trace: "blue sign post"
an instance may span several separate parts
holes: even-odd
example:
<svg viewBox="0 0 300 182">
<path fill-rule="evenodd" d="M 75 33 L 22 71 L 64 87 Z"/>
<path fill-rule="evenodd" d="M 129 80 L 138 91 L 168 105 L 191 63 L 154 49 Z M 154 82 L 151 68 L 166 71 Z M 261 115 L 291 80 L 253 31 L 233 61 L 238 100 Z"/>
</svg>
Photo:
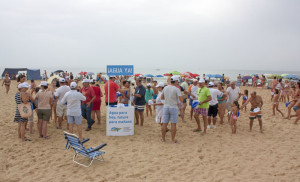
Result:
<svg viewBox="0 0 300 182">
<path fill-rule="evenodd" d="M 106 128 L 106 135 L 109 136 L 121 136 L 134 135 L 134 108 L 135 107 L 131 106 L 131 102 L 129 100 L 129 106 L 124 107 L 124 104 L 123 106 L 111 107 L 109 105 L 110 81 L 109 79 L 108 84 L 108 100 Z M 120 75 L 123 76 L 133 76 L 134 74 L 134 69 L 133 65 L 107 65 L 107 74 L 109 77 L 114 76 Z M 131 98 L 131 94 L 129 90 L 129 92 Z"/>
</svg>

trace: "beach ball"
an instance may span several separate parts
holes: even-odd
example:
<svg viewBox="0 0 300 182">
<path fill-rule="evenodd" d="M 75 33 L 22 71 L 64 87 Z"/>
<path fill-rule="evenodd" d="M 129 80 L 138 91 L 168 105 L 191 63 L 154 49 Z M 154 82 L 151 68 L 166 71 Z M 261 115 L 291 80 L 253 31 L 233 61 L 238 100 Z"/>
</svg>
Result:
<svg viewBox="0 0 300 182">
<path fill-rule="evenodd" d="M 199 105 L 199 101 L 195 101 L 192 103 L 192 107 L 193 109 Z"/>
<path fill-rule="evenodd" d="M 247 100 L 247 96 L 243 96 L 243 100 Z"/>
</svg>

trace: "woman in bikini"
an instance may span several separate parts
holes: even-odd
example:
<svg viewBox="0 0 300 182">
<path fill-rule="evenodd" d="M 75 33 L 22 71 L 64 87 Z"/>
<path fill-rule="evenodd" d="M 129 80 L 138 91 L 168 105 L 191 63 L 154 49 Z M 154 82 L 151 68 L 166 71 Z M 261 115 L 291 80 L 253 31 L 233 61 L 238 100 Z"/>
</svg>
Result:
<svg viewBox="0 0 300 182">
<path fill-rule="evenodd" d="M 279 94 L 279 90 L 277 89 L 275 89 L 275 94 L 273 100 L 273 116 L 275 116 L 275 108 L 277 112 L 278 111 L 282 116 L 283 118 L 284 116 L 284 114 L 280 111 L 278 107 L 279 107 L 279 99 L 280 95 Z"/>
<path fill-rule="evenodd" d="M 300 82 L 297 82 L 295 91 L 293 99 L 289 104 L 288 107 L 288 114 L 286 118 L 284 119 L 290 119 L 291 110 L 296 103 L 296 102 L 300 100 Z"/>
<path fill-rule="evenodd" d="M 6 91 L 6 93 L 7 95 L 10 89 L 11 80 L 10 79 L 8 75 L 9 74 L 5 74 L 5 77 L 3 81 L 2 86 L 5 85 Z"/>
<path fill-rule="evenodd" d="M 290 90 L 291 86 L 290 88 L 290 84 L 287 79 L 286 81 L 285 79 L 285 82 L 283 90 L 284 103 L 286 103 L 286 101 L 289 102 Z"/>
<path fill-rule="evenodd" d="M 226 93 L 222 86 L 222 83 L 218 83 L 218 87 L 217 87 L 219 91 L 220 91 L 224 94 L 223 95 L 222 97 L 218 96 L 217 95 L 218 103 L 218 114 L 220 118 L 220 124 L 223 124 L 223 121 L 225 113 L 225 109 L 227 97 Z"/>
</svg>

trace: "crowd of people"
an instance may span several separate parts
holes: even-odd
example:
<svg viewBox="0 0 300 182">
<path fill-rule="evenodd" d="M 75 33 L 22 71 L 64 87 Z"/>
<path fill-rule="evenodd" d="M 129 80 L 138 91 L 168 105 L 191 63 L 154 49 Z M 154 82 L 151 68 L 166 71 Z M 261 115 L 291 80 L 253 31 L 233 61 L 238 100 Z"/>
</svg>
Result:
<svg viewBox="0 0 300 182">
<path fill-rule="evenodd" d="M 135 125 L 144 126 L 144 117 L 152 117 L 155 113 L 155 122 L 161 125 L 161 130 L 162 142 L 166 141 L 166 133 L 171 131 L 171 139 L 173 143 L 177 143 L 176 136 L 176 125 L 180 117 L 183 123 L 187 122 L 186 116 L 186 108 L 190 107 L 189 119 L 196 121 L 194 132 L 199 132 L 204 136 L 208 129 L 216 129 L 217 125 L 217 118 L 219 118 L 219 123 L 224 125 L 226 118 L 232 129 L 232 134 L 237 134 L 237 122 L 241 110 L 245 109 L 250 102 L 249 124 L 251 132 L 255 118 L 259 121 L 260 132 L 263 133 L 262 108 L 264 103 L 262 98 L 255 90 L 249 94 L 246 88 L 242 93 L 240 89 L 239 74 L 237 83 L 233 81 L 228 84 L 223 81 L 216 83 L 207 79 L 205 75 L 196 79 L 183 78 L 177 75 L 172 75 L 168 78 L 167 83 L 159 82 L 153 79 L 149 82 L 141 75 L 134 78 L 135 82 L 130 82 L 126 77 L 110 76 L 104 86 L 104 95 L 96 80 L 86 78 L 82 80 L 82 85 L 79 85 L 79 79 L 73 79 L 73 75 L 67 76 L 66 73 L 65 78 L 53 79 L 50 84 L 43 80 L 38 87 L 33 80 L 30 85 L 26 81 L 26 77 L 22 75 L 18 78 L 18 91 L 15 95 L 16 108 L 16 112 L 14 120 L 18 125 L 18 136 L 23 141 L 31 141 L 25 135 L 25 131 L 29 130 L 33 134 L 33 127 L 34 115 L 36 114 L 38 119 L 37 126 L 40 138 L 49 139 L 47 131 L 47 125 L 51 119 L 57 129 L 61 129 L 65 126 L 73 134 L 74 123 L 77 128 L 79 139 L 83 140 L 82 131 L 82 117 L 87 121 L 86 132 L 91 131 L 96 119 L 100 125 L 101 121 L 101 97 L 105 96 L 105 103 L 107 107 L 121 104 L 134 106 L 135 110 Z M 286 118 L 296 117 L 295 125 L 300 118 L 300 82 L 283 81 L 274 77 L 272 82 L 271 97 L 273 104 L 273 115 L 276 111 Z M 279 108 L 280 102 L 288 107 L 288 112 L 286 117 Z M 10 80 L 7 74 L 3 82 L 9 91 Z M 168 122 L 172 122 L 169 130 L 168 126 Z M 293 109 L 296 113 L 291 115 Z M 29 129 L 26 128 L 29 121 Z"/>
</svg>

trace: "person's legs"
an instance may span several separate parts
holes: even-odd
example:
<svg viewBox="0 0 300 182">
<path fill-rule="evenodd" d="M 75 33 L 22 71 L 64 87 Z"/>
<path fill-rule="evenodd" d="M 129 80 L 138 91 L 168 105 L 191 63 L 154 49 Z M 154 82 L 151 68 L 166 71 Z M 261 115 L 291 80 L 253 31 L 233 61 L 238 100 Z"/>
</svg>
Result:
<svg viewBox="0 0 300 182">
<path fill-rule="evenodd" d="M 68 116 L 69 132 L 69 133 L 73 133 L 73 126 L 75 121 L 75 117 L 73 116 Z"/>
<path fill-rule="evenodd" d="M 253 121 L 255 119 L 250 119 L 250 131 L 249 129 L 250 133 L 252 131 Z"/>
<path fill-rule="evenodd" d="M 291 104 L 288 105 L 288 113 L 286 118 L 284 119 L 290 119 L 291 110 L 295 104 L 297 102 L 293 101 L 289 103 Z"/>
<path fill-rule="evenodd" d="M 8 94 L 10 86 L 6 85 L 5 84 L 6 90 L 6 94 Z"/>
<path fill-rule="evenodd" d="M 193 131 L 200 131 L 201 129 L 200 122 L 199 115 L 195 110 L 194 117 L 196 121 L 197 127 L 197 129 Z"/>
<path fill-rule="evenodd" d="M 37 124 L 40 138 L 41 137 L 43 137 L 42 130 L 42 124 L 43 120 L 42 119 L 38 119 L 38 123 Z"/>
<path fill-rule="evenodd" d="M 152 117 L 152 109 L 150 104 L 148 108 L 150 112 L 150 116 Z"/>
<path fill-rule="evenodd" d="M 231 117 L 230 124 L 232 130 L 232 134 L 234 134 L 234 119 L 232 118 Z"/>
<path fill-rule="evenodd" d="M 165 137 L 167 129 L 167 125 L 168 125 L 170 119 L 170 115 L 169 108 L 164 108 L 163 110 L 162 125 L 161 129 L 162 135 L 162 141 L 165 142 Z"/>
<path fill-rule="evenodd" d="M 258 118 L 260 128 L 260 132 L 263 133 L 262 124 L 262 119 L 260 118 Z"/>
<path fill-rule="evenodd" d="M 88 128 L 90 128 L 90 130 L 95 121 L 91 118 L 91 115 L 93 104 L 91 104 L 90 107 L 87 107 L 86 114 L 87 118 Z"/>
<path fill-rule="evenodd" d="M 163 123 L 161 127 L 162 137 L 162 141 L 165 142 L 165 139 L 167 127 L 168 123 Z"/>
<path fill-rule="evenodd" d="M 297 117 L 294 123 L 295 124 L 297 124 L 298 120 L 299 122 L 300 116 L 300 109 L 298 109 L 295 111 L 297 115 Z"/>
<path fill-rule="evenodd" d="M 148 113 L 149 107 L 148 103 L 146 103 L 146 115 L 148 118 Z"/>
<path fill-rule="evenodd" d="M 139 111 L 138 113 L 137 109 L 135 109 L 135 118 L 136 120 L 135 125 L 139 125 Z"/>
<path fill-rule="evenodd" d="M 48 121 L 44 121 L 43 119 L 42 126 L 42 132 L 44 139 L 48 139 L 47 132 L 47 127 Z"/>
<path fill-rule="evenodd" d="M 83 140 L 82 135 L 82 125 L 80 124 L 76 124 L 77 128 L 78 135 L 81 142 Z"/>
<path fill-rule="evenodd" d="M 207 124 L 207 116 L 202 116 L 202 117 L 204 121 L 204 132 L 202 133 L 206 134 Z"/>
<path fill-rule="evenodd" d="M 210 127 L 211 121 L 211 116 L 206 117 L 208 118 L 208 127 Z"/>
<path fill-rule="evenodd" d="M 279 104 L 276 105 L 276 109 L 282 116 L 283 118 L 284 116 L 284 115 L 279 109 Z M 275 112 L 274 111 L 274 113 L 275 113 Z"/>
<path fill-rule="evenodd" d="M 276 104 L 273 103 L 273 109 L 272 107 L 273 113 L 274 116 L 275 114 L 275 112 Z"/>
<path fill-rule="evenodd" d="M 175 141 L 176 129 L 176 124 L 178 121 L 178 112 L 179 112 L 178 108 L 169 108 L 169 111 L 171 123 L 171 133 L 172 143 L 177 143 L 176 139 Z"/>
<path fill-rule="evenodd" d="M 144 120 L 144 111 L 142 110 L 143 111 L 139 111 L 138 113 L 141 120 L 141 125 L 139 126 L 143 126 Z"/>
<path fill-rule="evenodd" d="M 21 122 L 19 120 L 18 125 L 18 129 L 17 127 L 18 134 L 18 138 L 21 138 Z"/>
<path fill-rule="evenodd" d="M 20 132 L 21 140 L 24 141 L 25 139 L 25 122 L 20 122 Z"/>
<path fill-rule="evenodd" d="M 176 133 L 176 123 L 171 123 L 171 133 L 172 143 L 176 143 L 175 137 Z"/>
<path fill-rule="evenodd" d="M 94 110 L 93 109 L 91 113 L 91 117 L 95 122 L 95 119 L 96 111 Z"/>
<path fill-rule="evenodd" d="M 100 110 L 96 110 L 96 112 L 98 123 L 99 125 L 101 122 L 101 114 Z"/>
</svg>

